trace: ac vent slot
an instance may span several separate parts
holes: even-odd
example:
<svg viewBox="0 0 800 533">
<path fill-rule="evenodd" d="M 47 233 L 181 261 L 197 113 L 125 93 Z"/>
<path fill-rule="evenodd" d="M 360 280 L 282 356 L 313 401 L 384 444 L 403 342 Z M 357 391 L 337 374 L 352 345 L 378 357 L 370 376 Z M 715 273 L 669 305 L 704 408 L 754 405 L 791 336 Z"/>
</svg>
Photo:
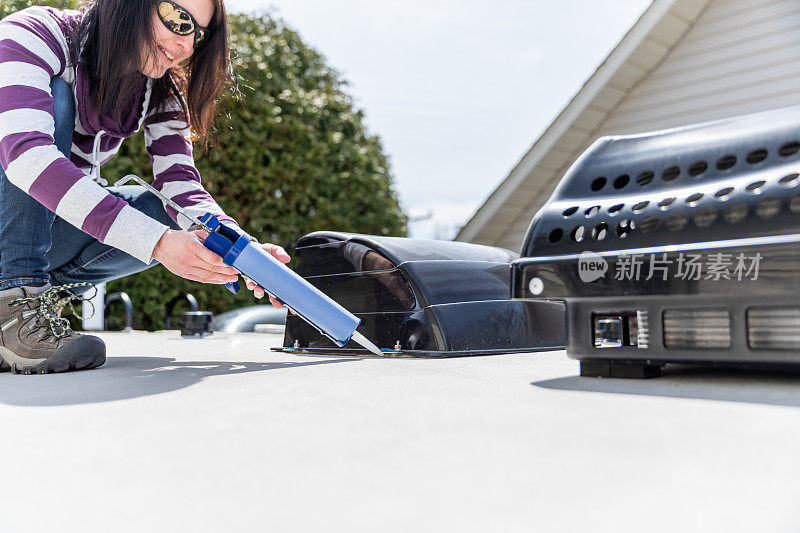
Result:
<svg viewBox="0 0 800 533">
<path fill-rule="evenodd" d="M 747 310 L 747 330 L 749 347 L 754 350 L 800 350 L 800 308 L 793 307 L 752 308 Z"/>
<path fill-rule="evenodd" d="M 663 316 L 664 344 L 668 349 L 714 349 L 729 348 L 731 344 L 731 334 L 730 313 L 725 309 L 708 309 L 686 308 L 684 309 L 669 309 L 664 311 Z"/>
</svg>

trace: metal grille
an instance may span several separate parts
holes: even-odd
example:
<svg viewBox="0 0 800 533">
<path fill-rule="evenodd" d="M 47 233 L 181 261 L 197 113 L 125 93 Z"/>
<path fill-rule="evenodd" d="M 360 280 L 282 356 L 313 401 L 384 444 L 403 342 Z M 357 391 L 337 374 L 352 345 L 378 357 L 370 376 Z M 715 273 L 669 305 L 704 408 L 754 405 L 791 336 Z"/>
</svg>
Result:
<svg viewBox="0 0 800 533">
<path fill-rule="evenodd" d="M 729 348 L 731 343 L 731 329 L 729 312 L 724 309 L 688 309 L 673 309 L 665 310 L 663 314 L 664 344 L 668 349 L 710 349 Z"/>
<path fill-rule="evenodd" d="M 785 308 L 752 308 L 747 310 L 747 330 L 749 347 L 754 350 L 800 350 L 800 308 L 783 307 Z"/>
</svg>

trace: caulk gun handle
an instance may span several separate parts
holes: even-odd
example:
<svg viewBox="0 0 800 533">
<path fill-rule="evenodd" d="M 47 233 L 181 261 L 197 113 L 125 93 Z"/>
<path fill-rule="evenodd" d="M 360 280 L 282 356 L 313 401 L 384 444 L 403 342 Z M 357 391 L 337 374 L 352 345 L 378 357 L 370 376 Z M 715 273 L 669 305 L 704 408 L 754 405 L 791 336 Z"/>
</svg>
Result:
<svg viewBox="0 0 800 533">
<path fill-rule="evenodd" d="M 236 282 L 231 282 L 225 283 L 225 286 L 231 293 L 236 294 L 239 292 L 240 288 L 239 281 L 234 281 Z"/>
<path fill-rule="evenodd" d="M 240 291 L 240 285 L 238 281 L 234 282 L 230 282 L 225 284 L 225 286 L 231 293 L 236 294 Z M 261 288 L 268 294 L 265 288 L 261 285 L 255 282 L 252 282 L 257 286 Z M 271 295 L 270 295 L 282 304 L 285 304 L 281 300 Z"/>
<path fill-rule="evenodd" d="M 225 283 L 225 286 L 231 293 L 236 294 L 238 293 L 240 289 L 240 285 L 238 281 L 234 282 Z M 266 291 L 266 289 L 262 286 L 256 283 L 257 286 L 260 287 Z"/>
<path fill-rule="evenodd" d="M 255 241 L 255 239 L 245 233 L 240 234 L 237 230 L 221 223 L 212 213 L 207 213 L 199 219 L 211 232 L 207 236 L 203 244 L 218 255 L 229 265 L 232 266 L 244 276 L 247 276 L 242 270 L 232 263 L 232 259 L 225 260 L 233 245 L 238 242 L 243 242 L 245 237 L 251 241 Z M 240 291 L 240 284 L 236 281 L 234 282 L 225 283 L 225 286 L 231 293 L 236 294 Z M 255 280 L 250 279 L 266 292 L 266 288 Z"/>
<path fill-rule="evenodd" d="M 211 213 L 207 213 L 201 217 L 200 221 L 206 224 L 210 224 L 209 228 L 216 232 L 232 244 L 238 240 L 241 236 L 237 231 L 224 224 L 221 224 Z M 225 286 L 231 293 L 236 294 L 239 292 L 240 288 L 238 281 L 225 283 Z M 221 251 L 215 247 L 204 243 L 205 246 L 220 255 Z M 219 238 L 216 236 L 212 238 L 210 233 L 207 237 L 212 239 Z"/>
</svg>

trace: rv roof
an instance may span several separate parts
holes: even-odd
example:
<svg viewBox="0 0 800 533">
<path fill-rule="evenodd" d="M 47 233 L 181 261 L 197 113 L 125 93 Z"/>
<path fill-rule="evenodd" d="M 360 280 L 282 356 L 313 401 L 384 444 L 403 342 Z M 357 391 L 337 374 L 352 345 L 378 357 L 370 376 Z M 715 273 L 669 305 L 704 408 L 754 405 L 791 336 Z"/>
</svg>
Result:
<svg viewBox="0 0 800 533">
<path fill-rule="evenodd" d="M 0 375 L 0 417 L 5 463 L 0 481 L 3 497 L 0 531 L 254 531 L 436 531 L 625 530 L 796 530 L 800 522 L 795 506 L 798 499 L 800 376 L 672 369 L 662 379 L 642 381 L 578 378 L 578 364 L 559 352 L 429 360 L 298 356 L 270 351 L 282 338 L 273 334 L 217 334 L 204 339 L 183 339 L 174 332 L 102 333 L 111 357 L 99 370 L 40 376 Z"/>
</svg>

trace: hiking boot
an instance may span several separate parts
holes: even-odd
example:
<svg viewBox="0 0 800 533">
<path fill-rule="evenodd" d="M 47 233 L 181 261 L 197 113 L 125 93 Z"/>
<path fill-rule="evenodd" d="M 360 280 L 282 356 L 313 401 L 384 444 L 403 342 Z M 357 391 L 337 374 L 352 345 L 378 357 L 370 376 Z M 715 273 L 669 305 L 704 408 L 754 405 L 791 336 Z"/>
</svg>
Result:
<svg viewBox="0 0 800 533">
<path fill-rule="evenodd" d="M 97 337 L 79 334 L 71 330 L 68 320 L 58 316 L 59 292 L 70 286 L 56 286 L 36 294 L 28 287 L 16 288 L 0 292 L 0 357 L 13 373 L 40 374 L 98 367 L 105 362 L 105 346 L 102 340 Z"/>
</svg>

